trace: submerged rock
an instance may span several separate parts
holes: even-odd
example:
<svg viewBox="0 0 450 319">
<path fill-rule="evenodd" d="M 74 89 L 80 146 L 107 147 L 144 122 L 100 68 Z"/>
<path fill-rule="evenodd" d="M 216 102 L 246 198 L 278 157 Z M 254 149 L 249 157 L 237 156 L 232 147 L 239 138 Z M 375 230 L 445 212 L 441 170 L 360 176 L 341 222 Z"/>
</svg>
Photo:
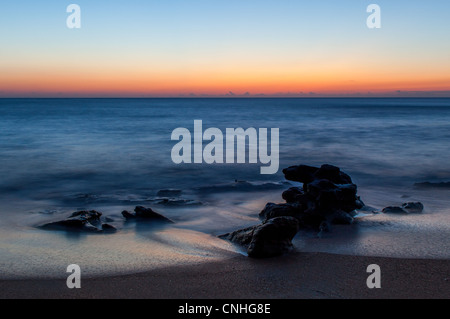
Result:
<svg viewBox="0 0 450 319">
<path fill-rule="evenodd" d="M 268 203 L 262 211 L 260 212 L 259 217 L 263 220 L 267 220 L 278 217 L 288 216 L 293 217 L 297 217 L 299 211 L 298 207 L 294 204 L 282 204 Z"/>
<path fill-rule="evenodd" d="M 424 205 L 422 203 L 418 202 L 411 202 L 407 203 L 403 203 L 401 207 L 395 206 L 389 206 L 383 209 L 382 212 L 388 214 L 407 214 L 422 213 L 424 209 Z"/>
<path fill-rule="evenodd" d="M 250 257 L 262 258 L 280 255 L 292 248 L 292 239 L 300 228 L 313 229 L 320 234 L 330 230 L 331 224 L 353 224 L 356 209 L 362 209 L 365 205 L 357 194 L 357 187 L 352 181 L 351 177 L 333 165 L 324 164 L 320 168 L 306 165 L 292 166 L 283 170 L 286 179 L 303 183 L 303 187 L 293 187 L 283 192 L 282 196 L 286 203 L 268 203 L 258 215 L 262 221 L 261 225 L 240 230 L 220 237 L 245 246 Z"/>
<path fill-rule="evenodd" d="M 389 206 L 384 208 L 383 208 L 382 212 L 386 214 L 406 214 L 409 213 L 402 208 L 403 207 L 393 206 Z"/>
<path fill-rule="evenodd" d="M 113 226 L 109 224 L 106 224 L 106 223 L 102 225 L 102 229 L 104 232 L 113 233 L 117 231 L 117 229 Z"/>
<path fill-rule="evenodd" d="M 134 219 L 146 220 L 150 220 L 168 223 L 172 223 L 174 222 L 164 216 L 154 211 L 150 208 L 146 208 L 142 206 L 137 206 L 134 211 L 134 213 L 131 213 L 127 211 L 123 211 L 122 214 L 127 220 Z"/>
<path fill-rule="evenodd" d="M 424 205 L 420 202 L 411 202 L 407 203 L 404 203 L 401 207 L 409 213 L 422 213 L 424 209 Z"/>
<path fill-rule="evenodd" d="M 41 226 L 39 228 L 50 230 L 64 230 L 73 231 L 96 232 L 114 232 L 118 230 L 115 227 L 109 224 L 103 223 L 101 217 L 103 214 L 94 210 L 90 211 L 78 211 L 71 214 L 67 219 L 59 221 L 48 223 Z"/>
<path fill-rule="evenodd" d="M 352 224 L 356 209 L 362 209 L 365 205 L 357 194 L 357 186 L 353 184 L 350 176 L 343 172 L 337 167 L 326 164 L 319 168 L 305 165 L 293 166 L 283 170 L 286 179 L 303 183 L 303 188 L 293 187 L 283 193 L 283 198 L 288 203 L 284 204 L 275 204 L 269 203 L 264 210 L 259 214 L 262 220 L 280 216 L 291 216 L 298 219 L 301 227 L 312 228 L 319 230 L 323 229 L 323 225 L 338 224 Z"/>
<path fill-rule="evenodd" d="M 254 258 L 264 258 L 278 256 L 289 252 L 293 247 L 292 240 L 299 230 L 299 223 L 297 219 L 292 217 L 277 217 L 266 221 L 260 225 L 247 228 L 223 235 L 219 237 L 243 246 L 247 248 L 248 256 Z"/>
<path fill-rule="evenodd" d="M 338 167 L 326 164 L 324 164 L 319 168 L 305 165 L 293 166 L 283 170 L 286 179 L 289 180 L 303 183 L 308 184 L 316 180 L 324 179 L 336 184 L 352 184 L 352 180 L 349 175 L 341 171 Z"/>
</svg>

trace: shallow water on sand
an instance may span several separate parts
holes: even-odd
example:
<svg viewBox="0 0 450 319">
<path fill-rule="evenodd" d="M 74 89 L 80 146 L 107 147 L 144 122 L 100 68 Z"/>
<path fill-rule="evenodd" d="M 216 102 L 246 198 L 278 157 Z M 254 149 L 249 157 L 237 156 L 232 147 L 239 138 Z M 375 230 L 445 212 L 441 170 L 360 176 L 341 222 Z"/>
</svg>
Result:
<svg viewBox="0 0 450 319">
<path fill-rule="evenodd" d="M 67 277 L 65 270 L 69 264 L 80 264 L 84 276 L 103 276 L 133 273 L 164 267 L 222 260 L 245 253 L 242 249 L 217 238 L 221 234 L 260 223 L 257 216 L 267 201 L 281 202 L 280 190 L 261 192 L 230 192 L 203 197 L 204 205 L 189 207 L 165 207 L 161 205 L 151 206 L 156 210 L 175 221 L 175 225 L 155 226 L 125 222 L 118 212 L 124 209 L 133 209 L 128 205 L 93 205 L 89 207 L 100 211 L 113 220 L 112 224 L 120 230 L 116 234 L 105 235 L 81 234 L 62 231 L 45 231 L 34 227 L 40 224 L 66 217 L 70 211 L 69 206 L 51 214 L 44 214 L 30 211 L 19 214 L 9 223 L 2 222 L 0 237 L 0 278 Z M 426 192 L 406 189 L 396 194 L 375 188 L 361 192 L 369 206 L 379 209 L 388 205 L 400 205 L 407 193 L 410 200 L 421 200 L 426 206 L 425 213 L 413 215 L 396 215 L 361 213 L 353 226 L 334 226 L 331 231 L 320 236 L 314 232 L 300 232 L 294 240 L 295 250 L 302 252 L 325 252 L 352 255 L 396 257 L 401 258 L 425 258 L 450 259 L 450 212 L 447 207 L 446 190 L 438 196 L 435 192 Z"/>
<path fill-rule="evenodd" d="M 224 259 L 242 253 L 241 249 L 218 239 L 217 235 L 259 223 L 258 214 L 267 202 L 281 202 L 281 192 L 289 187 L 281 173 L 281 168 L 297 164 L 319 165 L 325 163 L 337 165 L 352 176 L 365 203 L 378 209 L 411 201 L 422 201 L 426 207 L 423 214 L 403 216 L 376 214 L 361 215 L 353 226 L 337 226 L 319 238 L 315 233 L 299 233 L 294 242 L 298 251 L 415 258 L 450 258 L 450 211 L 449 190 L 418 190 L 413 187 L 414 182 L 438 182 L 450 180 L 450 99 L 320 99 L 316 100 L 274 99 L 199 99 L 145 100 L 0 100 L 0 278 L 65 277 L 67 265 L 80 264 L 85 275 L 97 276 L 137 272 L 160 267 Z M 280 173 L 273 175 L 259 175 L 260 165 L 174 165 L 170 159 L 172 130 L 178 127 L 193 129 L 194 119 L 202 119 L 206 127 L 217 127 L 224 131 L 228 127 L 280 128 Z M 119 232 L 111 235 L 92 235 L 45 231 L 37 228 L 40 224 L 64 218 L 78 209 L 97 209 L 112 219 Z M 125 223 L 120 213 L 124 209 L 131 210 L 138 205 L 151 207 L 175 221 L 171 227 L 155 228 Z M 173 187 L 182 191 L 165 203 L 157 191 Z M 252 183 L 234 183 L 236 179 Z"/>
</svg>

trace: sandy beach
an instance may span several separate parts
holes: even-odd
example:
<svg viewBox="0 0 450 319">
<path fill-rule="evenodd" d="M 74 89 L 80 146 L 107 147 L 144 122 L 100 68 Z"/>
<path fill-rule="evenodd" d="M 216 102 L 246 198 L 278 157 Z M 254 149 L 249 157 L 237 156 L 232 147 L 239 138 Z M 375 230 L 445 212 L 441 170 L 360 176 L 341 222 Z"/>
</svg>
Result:
<svg viewBox="0 0 450 319">
<path fill-rule="evenodd" d="M 450 298 L 450 260 L 428 260 L 349 256 L 319 253 L 295 253 L 288 256 L 263 260 L 250 259 L 243 256 L 233 258 L 218 262 L 153 270 L 149 272 L 123 276 L 98 278 L 82 278 L 82 289 L 67 289 L 65 280 L 22 280 L 0 281 L 0 298 L 96 298 L 193 299 L 297 299 L 340 298 L 344 299 L 355 298 L 428 298 L 433 299 Z M 378 264 L 381 268 L 381 289 L 367 289 L 366 282 L 368 275 L 366 269 L 369 264 Z"/>
</svg>

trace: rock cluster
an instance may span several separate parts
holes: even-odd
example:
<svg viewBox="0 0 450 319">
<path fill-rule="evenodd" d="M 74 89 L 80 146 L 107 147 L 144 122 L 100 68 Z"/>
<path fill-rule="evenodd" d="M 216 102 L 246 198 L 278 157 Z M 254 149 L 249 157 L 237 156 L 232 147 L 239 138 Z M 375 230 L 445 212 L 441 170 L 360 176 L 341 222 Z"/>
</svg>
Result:
<svg viewBox="0 0 450 319">
<path fill-rule="evenodd" d="M 99 233 L 104 232 L 112 233 L 118 230 L 113 226 L 104 222 L 102 218 L 102 213 L 92 210 L 90 211 L 79 211 L 75 212 L 66 219 L 42 225 L 41 228 L 51 230 L 71 230 L 87 232 L 95 232 Z"/>
<path fill-rule="evenodd" d="M 125 218 L 127 220 L 149 220 L 163 222 L 168 223 L 172 223 L 174 222 L 164 216 L 154 211 L 150 208 L 146 208 L 142 206 L 137 206 L 134 211 L 134 213 L 130 213 L 129 211 L 123 211 L 122 214 Z"/>
<path fill-rule="evenodd" d="M 352 181 L 351 177 L 342 171 L 337 167 L 325 164 L 319 168 L 305 165 L 293 166 L 283 170 L 287 180 L 303 183 L 303 187 L 294 187 L 284 192 L 282 196 L 286 200 L 286 204 L 277 204 L 269 203 L 260 214 L 261 219 L 272 218 L 279 215 L 288 213 L 288 216 L 292 216 L 298 219 L 301 227 L 320 229 L 326 227 L 328 228 L 330 224 L 352 224 L 355 210 L 364 207 L 364 204 L 357 195 L 357 187 Z"/>
<path fill-rule="evenodd" d="M 94 210 L 89 211 L 79 211 L 75 212 L 67 218 L 63 220 L 49 223 L 39 226 L 40 228 L 48 230 L 61 230 L 95 233 L 114 233 L 118 230 L 113 225 L 106 223 L 112 219 L 102 217 L 102 213 Z M 150 208 L 146 208 L 142 206 L 137 206 L 133 213 L 124 210 L 122 213 L 126 221 L 134 220 L 135 221 L 148 221 L 166 223 L 172 223 L 174 222 L 160 214 L 155 212 Z"/>
<path fill-rule="evenodd" d="M 324 165 L 319 168 L 305 165 L 288 167 L 283 172 L 287 180 L 303 183 L 303 187 L 293 187 L 284 192 L 282 196 L 286 203 L 268 203 L 258 216 L 264 222 L 260 225 L 248 228 L 220 236 L 220 237 L 242 245 L 247 248 L 248 256 L 259 258 L 280 255 L 290 250 L 292 246 L 292 240 L 300 228 L 308 228 L 320 231 L 329 230 L 331 224 L 351 224 L 355 215 L 355 210 L 363 208 L 364 204 L 357 195 L 357 187 L 349 176 L 337 167 L 330 165 Z"/>
<path fill-rule="evenodd" d="M 277 256 L 289 252 L 293 247 L 292 240 L 299 230 L 299 225 L 298 220 L 292 217 L 277 217 L 266 221 L 259 225 L 240 230 L 227 234 L 219 236 L 221 238 L 246 247 L 247 251 L 249 257 L 258 258 L 264 258 Z"/>
<path fill-rule="evenodd" d="M 383 209 L 382 212 L 386 214 L 407 214 L 422 213 L 424 209 L 424 205 L 422 203 L 418 202 L 411 202 L 407 203 L 404 203 L 401 207 L 395 206 L 389 206 Z"/>
</svg>

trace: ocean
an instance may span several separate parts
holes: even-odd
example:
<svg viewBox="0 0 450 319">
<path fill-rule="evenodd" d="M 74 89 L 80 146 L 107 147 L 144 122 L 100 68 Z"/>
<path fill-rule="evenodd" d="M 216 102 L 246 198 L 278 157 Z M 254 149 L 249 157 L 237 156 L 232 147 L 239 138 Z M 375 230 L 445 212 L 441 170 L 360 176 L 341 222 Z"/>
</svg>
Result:
<svg viewBox="0 0 450 319">
<path fill-rule="evenodd" d="M 0 99 L 0 278 L 64 277 L 67 264 L 78 263 L 91 275 L 133 272 L 182 263 L 219 259 L 241 253 L 240 249 L 218 239 L 217 235 L 258 223 L 257 215 L 268 201 L 281 202 L 281 192 L 296 183 L 287 183 L 282 173 L 283 168 L 300 164 L 319 166 L 326 163 L 338 166 L 353 178 L 366 205 L 379 209 L 409 201 L 422 201 L 426 207 L 423 215 L 397 216 L 378 214 L 362 214 L 355 225 L 335 228 L 321 239 L 314 234 L 300 233 L 294 241 L 297 250 L 352 254 L 417 258 L 450 258 L 450 205 L 448 189 L 419 189 L 414 187 L 415 182 L 450 182 L 450 99 L 358 98 L 301 99 L 237 98 L 211 99 L 174 99 Z M 171 140 L 172 131 L 181 127 L 194 131 L 194 120 L 202 120 L 204 129 L 217 128 L 225 132 L 227 128 L 279 128 L 279 172 L 272 175 L 260 175 L 261 164 L 174 164 L 170 154 L 177 141 Z M 97 209 L 110 218 L 119 231 L 113 235 L 91 235 L 44 231 L 36 227 L 45 222 L 60 219 L 79 209 Z M 132 210 L 137 205 L 151 207 L 174 220 L 175 226 L 158 229 L 145 229 L 124 224 L 120 212 L 124 209 Z M 178 189 L 174 196 L 162 196 L 158 191 Z"/>
</svg>

